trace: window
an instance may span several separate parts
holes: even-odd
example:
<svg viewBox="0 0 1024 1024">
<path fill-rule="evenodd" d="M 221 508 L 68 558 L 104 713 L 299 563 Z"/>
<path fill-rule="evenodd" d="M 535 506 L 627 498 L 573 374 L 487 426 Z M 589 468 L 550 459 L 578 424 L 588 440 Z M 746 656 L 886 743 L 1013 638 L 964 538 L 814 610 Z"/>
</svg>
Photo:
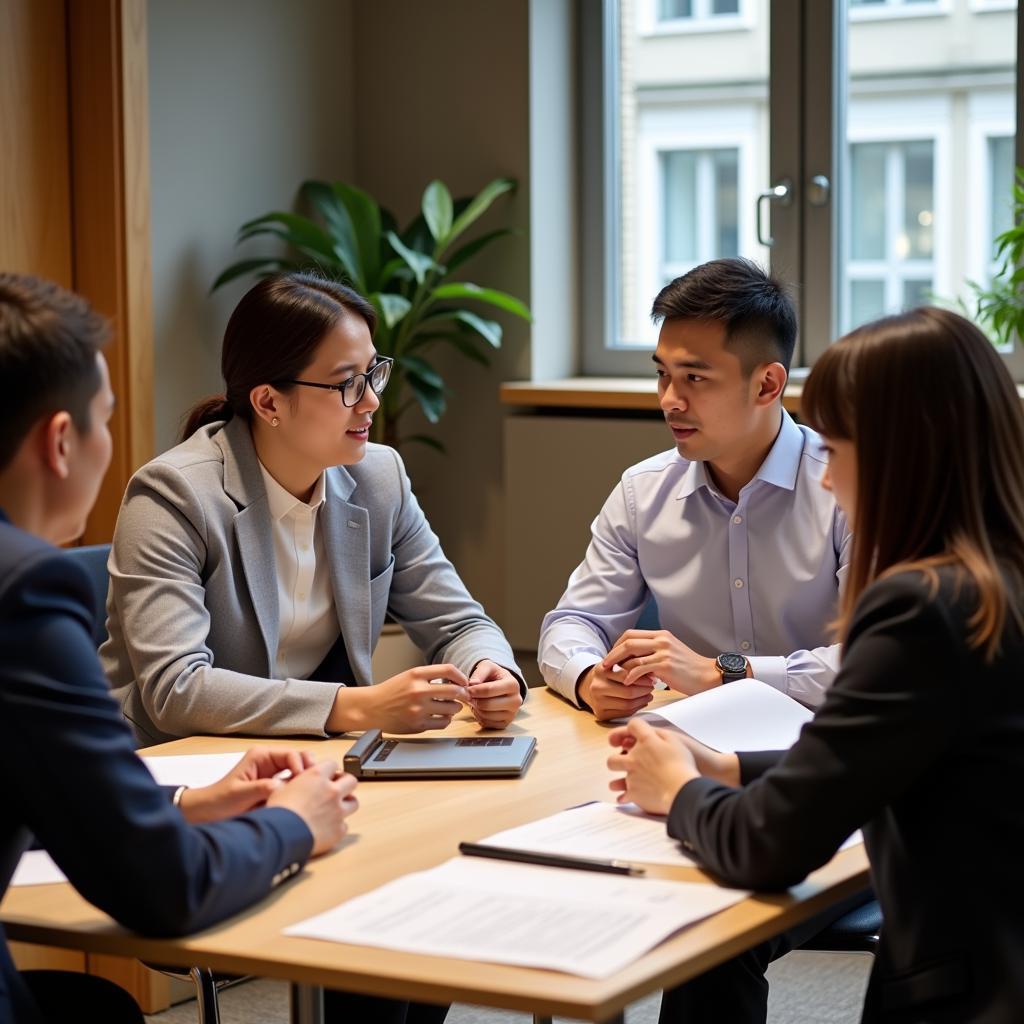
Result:
<svg viewBox="0 0 1024 1024">
<path fill-rule="evenodd" d="M 844 307 L 848 312 L 841 330 L 845 332 L 862 322 L 929 302 L 934 288 L 935 144 L 929 140 L 909 142 L 851 144 L 849 181 L 850 210 L 846 267 L 849 295 Z"/>
<path fill-rule="evenodd" d="M 601 70 L 587 81 L 603 84 L 602 120 L 592 117 L 584 139 L 583 374 L 646 374 L 656 334 L 647 317 L 654 295 L 670 279 L 711 258 L 738 255 L 756 259 L 795 287 L 800 325 L 797 365 L 809 366 L 835 337 L 865 320 L 928 302 L 973 304 L 970 282 L 985 282 L 992 274 L 992 238 L 1009 225 L 1013 167 L 1020 162 L 1017 10 L 996 0 L 655 0 L 605 0 L 601 45 L 583 48 L 584 63 L 599 58 Z M 1009 355 L 1016 376 L 1024 380 L 1024 350 Z M 762 199 L 761 225 L 756 214 L 759 198 L 786 183 L 789 191 Z M 722 26 L 722 30 L 685 31 L 684 23 Z"/>
<path fill-rule="evenodd" d="M 658 20 L 663 22 L 678 19 L 705 20 L 716 17 L 740 14 L 740 0 L 657 0 Z"/>
</svg>

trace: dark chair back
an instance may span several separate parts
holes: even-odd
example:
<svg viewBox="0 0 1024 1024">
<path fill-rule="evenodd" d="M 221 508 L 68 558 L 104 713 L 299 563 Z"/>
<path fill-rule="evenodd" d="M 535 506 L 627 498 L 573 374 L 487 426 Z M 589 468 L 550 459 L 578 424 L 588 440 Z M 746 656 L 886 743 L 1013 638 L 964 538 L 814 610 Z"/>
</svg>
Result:
<svg viewBox="0 0 1024 1024">
<path fill-rule="evenodd" d="M 107 564 L 111 548 L 110 544 L 73 547 L 66 550 L 67 556 L 76 562 L 88 575 L 95 596 L 97 613 L 93 626 L 93 635 L 97 648 L 107 639 L 106 622 L 106 604 L 109 580 Z"/>
</svg>

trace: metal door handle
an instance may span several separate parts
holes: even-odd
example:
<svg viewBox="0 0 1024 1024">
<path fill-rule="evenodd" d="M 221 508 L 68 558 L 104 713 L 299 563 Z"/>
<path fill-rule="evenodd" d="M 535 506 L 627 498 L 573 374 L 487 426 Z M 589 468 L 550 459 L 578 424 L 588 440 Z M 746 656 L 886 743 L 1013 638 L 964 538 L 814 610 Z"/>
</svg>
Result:
<svg viewBox="0 0 1024 1024">
<path fill-rule="evenodd" d="M 756 203 L 756 223 L 758 243 L 769 248 L 774 245 L 774 239 L 770 233 L 766 235 L 763 230 L 763 203 L 779 202 L 782 206 L 789 206 L 792 201 L 792 183 L 790 179 L 784 179 L 775 186 L 760 193 Z"/>
</svg>

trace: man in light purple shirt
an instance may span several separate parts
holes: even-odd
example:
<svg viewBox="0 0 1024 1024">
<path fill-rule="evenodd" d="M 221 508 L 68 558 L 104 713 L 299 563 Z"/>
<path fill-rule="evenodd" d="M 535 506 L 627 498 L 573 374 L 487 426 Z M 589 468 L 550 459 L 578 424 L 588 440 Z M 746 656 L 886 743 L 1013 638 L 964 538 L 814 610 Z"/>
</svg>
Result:
<svg viewBox="0 0 1024 1024">
<path fill-rule="evenodd" d="M 539 647 L 539 664 L 548 686 L 603 720 L 630 715 L 649 703 L 656 678 L 689 695 L 751 675 L 814 707 L 838 670 L 839 648 L 828 643 L 851 540 L 845 518 L 819 482 L 828 465 L 823 443 L 816 433 L 796 425 L 781 406 L 796 337 L 796 315 L 783 287 L 748 260 L 723 258 L 698 267 L 667 285 L 655 299 L 652 316 L 663 323 L 654 357 L 661 405 L 676 447 L 628 469 L 593 524 L 591 545 L 556 608 L 544 619 Z M 768 985 L 763 973 L 769 962 L 810 938 L 846 910 L 848 904 L 765 942 L 663 995 L 661 1024 L 764 1024 Z M 661 630 L 632 629 L 651 596 L 656 603 Z"/>
<path fill-rule="evenodd" d="M 838 646 L 831 645 L 829 624 L 835 615 L 851 539 L 844 515 L 819 483 L 828 463 L 822 440 L 813 431 L 796 425 L 781 405 L 796 336 L 794 308 L 781 285 L 748 260 L 726 259 L 704 264 L 666 286 L 654 301 L 652 316 L 663 323 L 654 357 L 660 402 L 676 447 L 628 469 L 593 524 L 591 545 L 555 609 L 544 618 L 539 646 L 539 666 L 549 687 L 604 720 L 632 714 L 649 702 L 656 678 L 682 693 L 693 694 L 744 676 L 754 676 L 813 708 L 819 704 L 838 667 Z M 650 597 L 656 604 L 661 630 L 633 629 Z"/>
</svg>

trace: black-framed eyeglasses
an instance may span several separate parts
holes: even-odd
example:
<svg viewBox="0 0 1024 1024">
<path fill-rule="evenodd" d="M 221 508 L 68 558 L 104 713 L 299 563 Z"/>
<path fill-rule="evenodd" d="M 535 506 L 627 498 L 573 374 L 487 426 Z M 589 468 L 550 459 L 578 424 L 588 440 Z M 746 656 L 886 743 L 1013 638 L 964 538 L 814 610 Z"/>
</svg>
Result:
<svg viewBox="0 0 1024 1024">
<path fill-rule="evenodd" d="M 364 396 L 367 384 L 375 394 L 380 395 L 388 384 L 394 359 L 381 356 L 371 369 L 362 373 L 357 373 L 337 384 L 328 384 L 295 379 L 282 381 L 281 383 L 311 387 L 339 392 L 345 407 L 355 407 Z"/>
</svg>

